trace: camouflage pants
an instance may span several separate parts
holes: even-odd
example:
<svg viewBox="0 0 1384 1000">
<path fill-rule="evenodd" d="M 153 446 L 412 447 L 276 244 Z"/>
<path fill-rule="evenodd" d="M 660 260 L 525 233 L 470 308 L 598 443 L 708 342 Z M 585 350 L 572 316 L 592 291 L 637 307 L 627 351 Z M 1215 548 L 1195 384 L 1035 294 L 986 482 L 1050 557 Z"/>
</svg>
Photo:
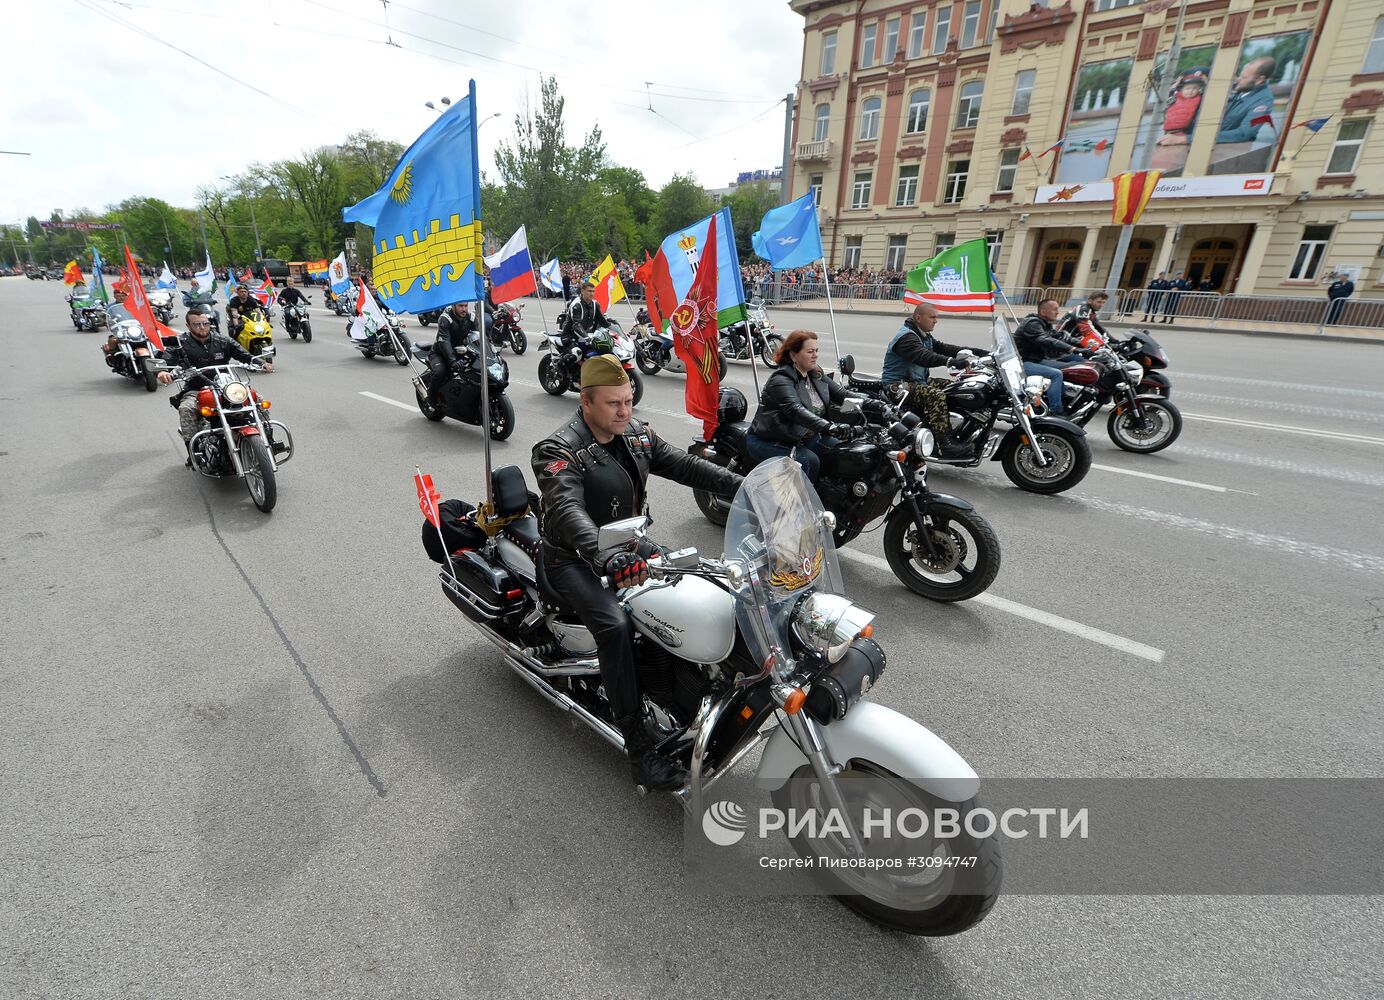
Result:
<svg viewBox="0 0 1384 1000">
<path fill-rule="evenodd" d="M 186 393 L 180 401 L 178 407 L 180 433 L 186 444 L 198 431 L 201 419 L 200 411 L 198 405 L 198 393 L 194 390 Z"/>
<path fill-rule="evenodd" d="M 911 382 L 900 383 L 907 391 L 903 404 L 905 410 L 918 414 L 935 434 L 950 434 L 950 425 L 947 402 L 942 388 L 949 384 L 949 380 L 938 378 L 925 383 Z"/>
</svg>

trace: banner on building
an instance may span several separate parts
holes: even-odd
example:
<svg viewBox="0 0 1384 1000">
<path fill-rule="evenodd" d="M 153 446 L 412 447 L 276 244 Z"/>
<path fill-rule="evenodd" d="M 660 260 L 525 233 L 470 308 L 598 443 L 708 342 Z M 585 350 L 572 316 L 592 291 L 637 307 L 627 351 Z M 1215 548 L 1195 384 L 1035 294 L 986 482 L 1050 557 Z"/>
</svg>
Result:
<svg viewBox="0 0 1384 1000">
<path fill-rule="evenodd" d="M 1264 196 L 1270 193 L 1274 175 L 1262 173 L 1211 177 L 1161 178 L 1156 186 L 1152 197 L 1156 199 L 1173 198 L 1202 198 L 1248 196 Z M 1068 185 L 1043 185 L 1038 188 L 1034 200 L 1036 205 L 1068 203 L 1111 202 L 1114 197 L 1114 181 L 1107 179 L 1091 183 Z"/>
<path fill-rule="evenodd" d="M 1166 91 L 1164 97 L 1167 102 L 1159 121 L 1155 122 L 1156 104 L 1150 91 L 1136 142 L 1133 162 L 1141 162 L 1143 136 L 1151 133 L 1154 146 L 1148 167 L 1161 171 L 1164 177 L 1179 177 L 1184 168 L 1196 128 L 1203 115 L 1210 117 L 1202 99 L 1209 83 L 1217 45 L 1184 48 L 1170 76 L 1166 68 L 1168 53 L 1164 52 L 1157 58 L 1156 71 L 1165 81 Z"/>
<path fill-rule="evenodd" d="M 1215 123 L 1217 130 L 1207 173 L 1217 175 L 1271 170 L 1278 141 L 1288 124 L 1285 120 L 1301 76 L 1312 32 L 1305 31 L 1248 39 L 1243 44 L 1230 91 Z"/>
<path fill-rule="evenodd" d="M 1125 58 L 1084 65 L 1079 70 L 1060 151 L 1056 179 L 1064 183 L 1092 181 L 1107 177 L 1115 139 L 1133 65 L 1133 59 Z"/>
</svg>

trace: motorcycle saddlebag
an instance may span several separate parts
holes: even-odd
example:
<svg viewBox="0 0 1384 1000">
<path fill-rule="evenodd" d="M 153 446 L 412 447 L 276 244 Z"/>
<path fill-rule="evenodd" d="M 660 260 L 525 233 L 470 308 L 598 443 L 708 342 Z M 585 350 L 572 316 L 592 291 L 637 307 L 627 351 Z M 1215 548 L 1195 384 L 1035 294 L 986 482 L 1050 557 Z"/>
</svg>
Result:
<svg viewBox="0 0 1384 1000">
<path fill-rule="evenodd" d="M 813 682 L 803 708 L 819 724 L 826 725 L 845 717 L 850 707 L 863 697 L 880 677 L 886 665 L 886 659 L 882 648 L 871 640 L 863 637 L 855 639 L 840 660 L 828 666 Z"/>
<path fill-rule="evenodd" d="M 450 499 L 439 504 L 440 525 L 436 528 L 424 519 L 422 526 L 422 541 L 426 552 L 433 561 L 440 564 L 445 563 L 447 552 L 454 553 L 461 549 L 482 547 L 486 541 L 485 533 L 475 525 L 473 516 L 475 508 L 464 500 Z"/>
</svg>

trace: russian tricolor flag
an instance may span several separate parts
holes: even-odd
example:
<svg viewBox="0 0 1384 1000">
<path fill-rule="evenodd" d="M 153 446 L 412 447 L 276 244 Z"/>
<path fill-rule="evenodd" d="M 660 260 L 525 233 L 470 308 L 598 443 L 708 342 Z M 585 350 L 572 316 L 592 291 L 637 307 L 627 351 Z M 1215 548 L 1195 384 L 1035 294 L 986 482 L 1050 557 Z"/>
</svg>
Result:
<svg viewBox="0 0 1384 1000">
<path fill-rule="evenodd" d="M 526 238 L 525 226 L 521 226 L 496 254 L 483 258 L 490 270 L 489 274 L 492 286 L 492 301 L 498 304 L 536 292 L 536 284 Z"/>
</svg>

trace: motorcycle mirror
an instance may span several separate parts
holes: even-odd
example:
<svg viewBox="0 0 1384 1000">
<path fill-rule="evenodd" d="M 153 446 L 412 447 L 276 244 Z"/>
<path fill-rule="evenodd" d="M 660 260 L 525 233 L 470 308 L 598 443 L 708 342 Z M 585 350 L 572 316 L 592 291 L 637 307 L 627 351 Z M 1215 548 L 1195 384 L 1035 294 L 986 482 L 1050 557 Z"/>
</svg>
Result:
<svg viewBox="0 0 1384 1000">
<path fill-rule="evenodd" d="M 852 355 L 848 354 L 841 357 L 838 365 L 840 372 L 848 377 L 854 373 L 855 369 L 855 363 Z"/>
<path fill-rule="evenodd" d="M 270 346 L 263 349 L 258 357 L 263 358 L 271 358 L 275 355 L 276 351 L 275 347 Z"/>
<path fill-rule="evenodd" d="M 650 520 L 645 515 L 612 521 L 598 529 L 598 549 L 603 553 L 620 548 L 632 541 L 638 540 L 644 537 Z"/>
</svg>

